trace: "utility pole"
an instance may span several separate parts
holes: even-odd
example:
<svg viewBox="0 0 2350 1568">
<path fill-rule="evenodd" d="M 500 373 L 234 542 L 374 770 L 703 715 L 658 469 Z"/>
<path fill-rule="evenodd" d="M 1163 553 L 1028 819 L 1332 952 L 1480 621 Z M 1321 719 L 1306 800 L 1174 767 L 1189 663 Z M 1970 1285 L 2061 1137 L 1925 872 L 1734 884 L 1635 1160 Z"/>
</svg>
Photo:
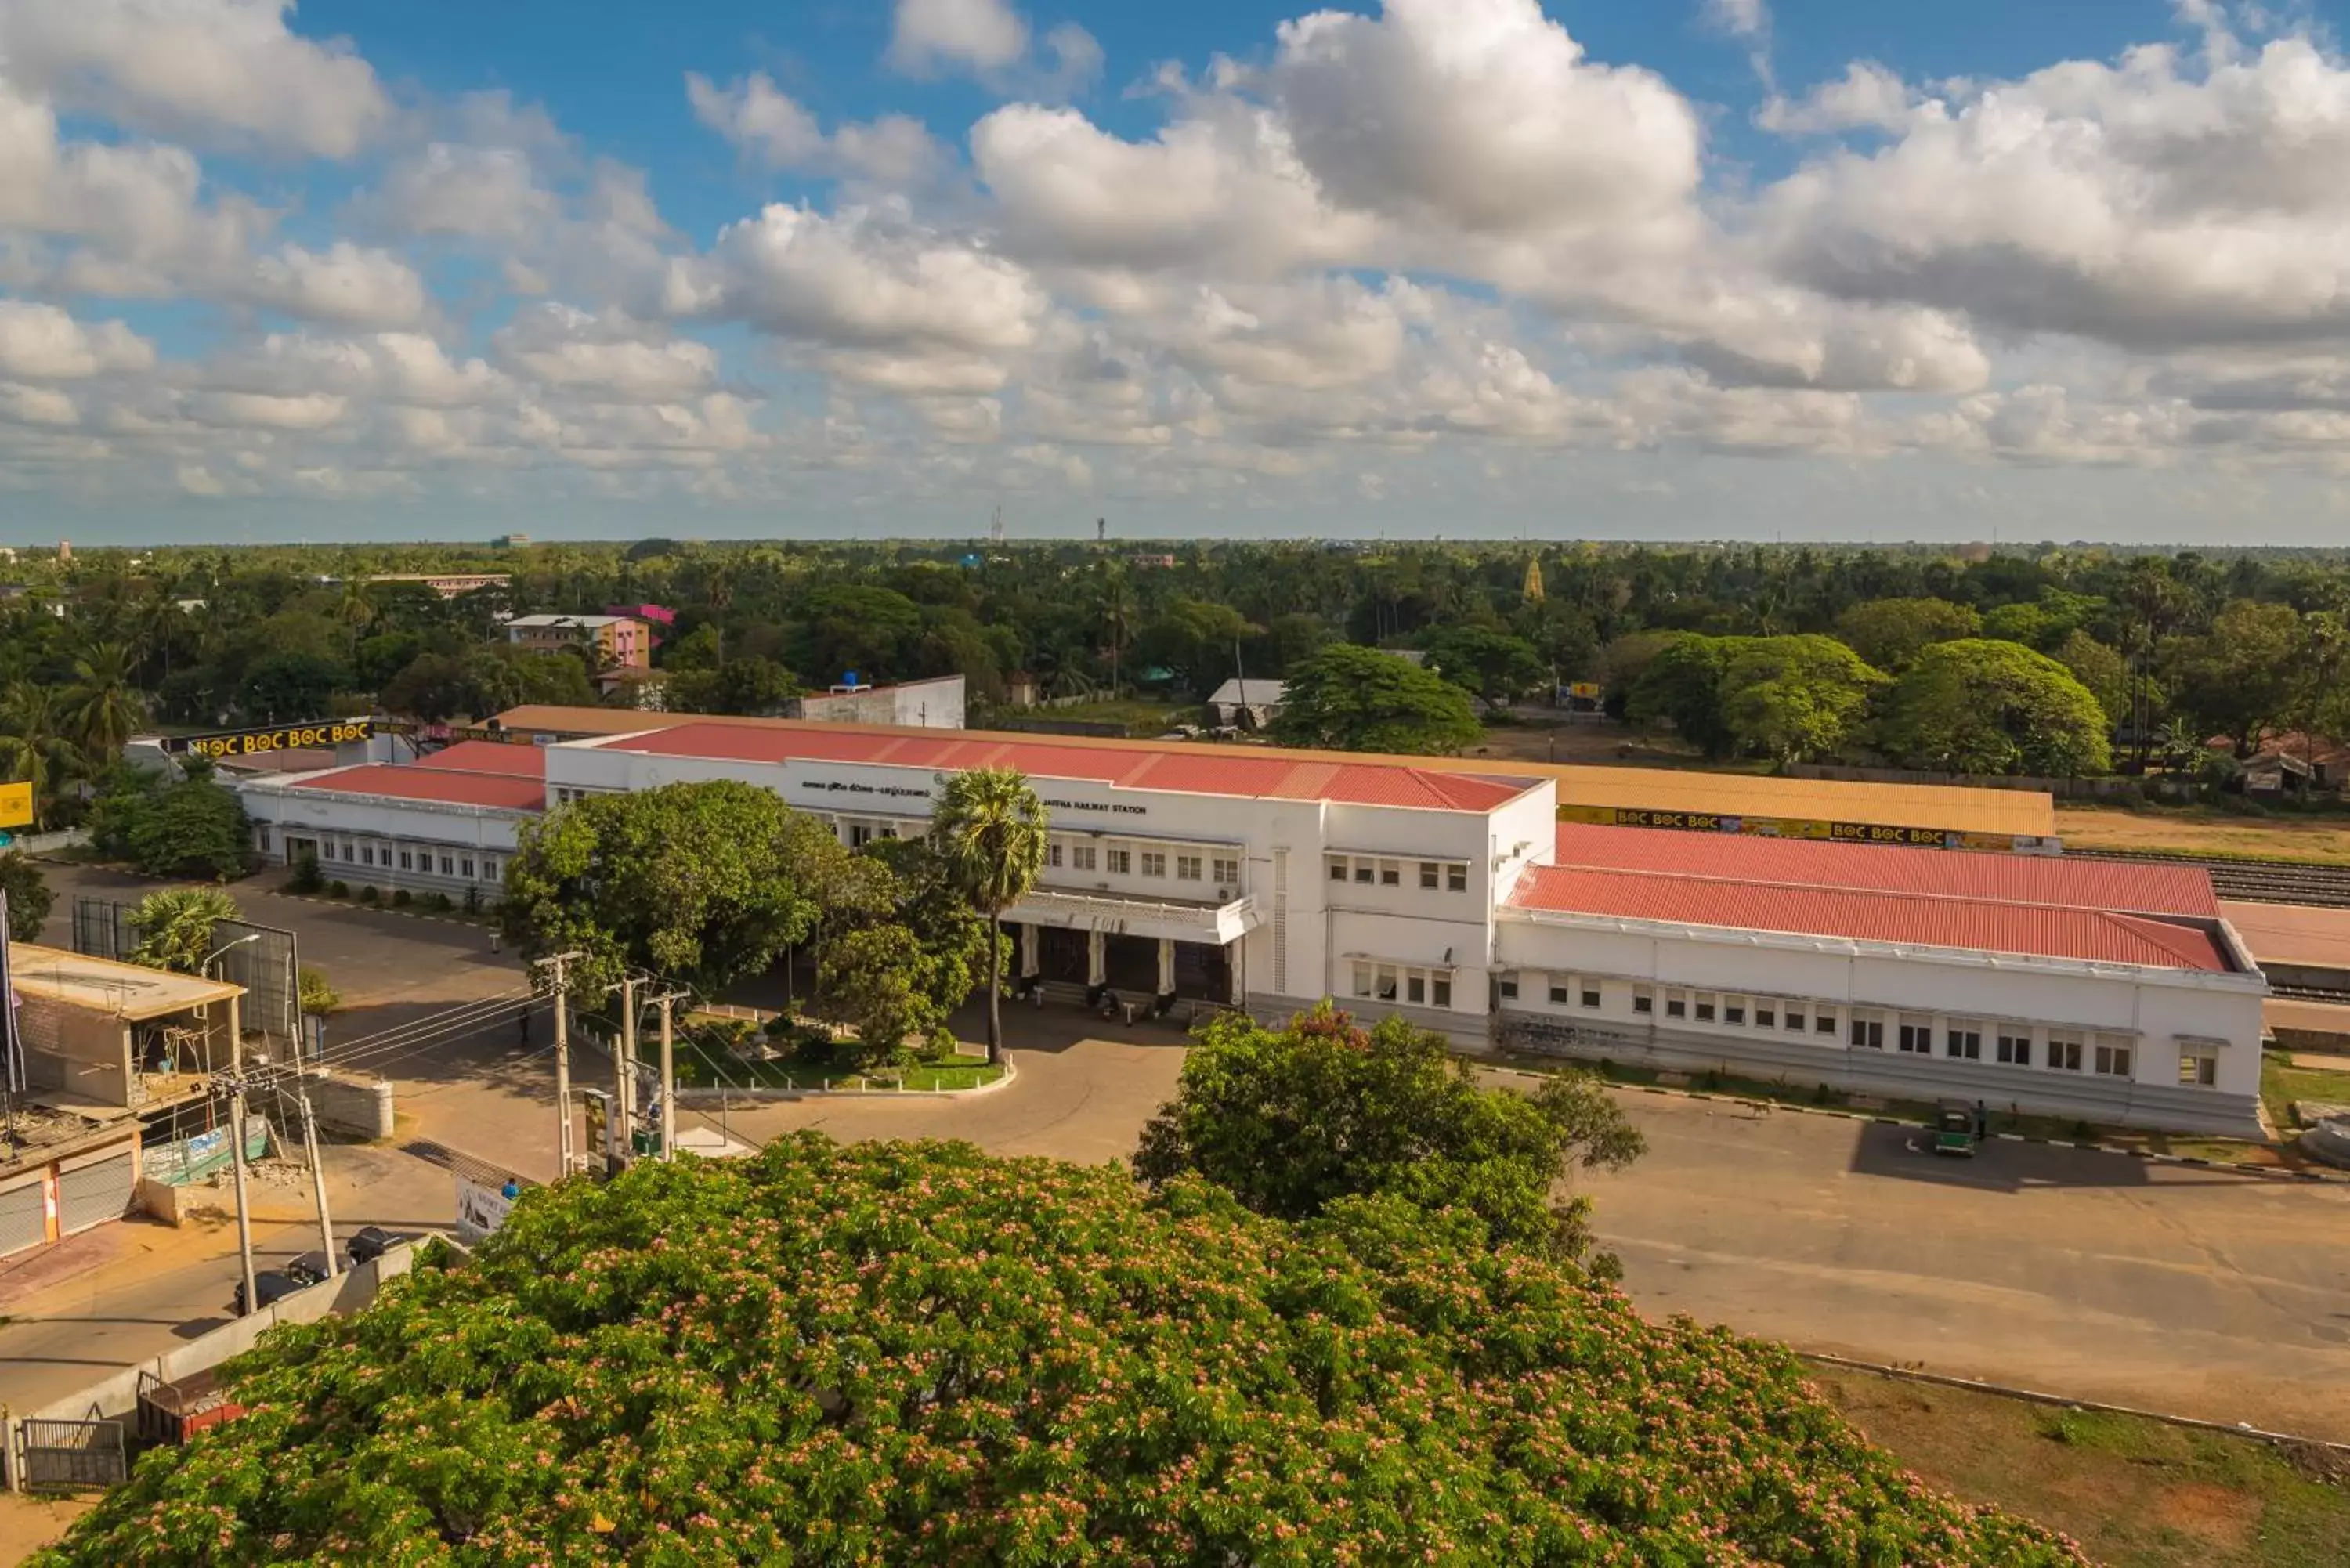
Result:
<svg viewBox="0 0 2350 1568">
<path fill-rule="evenodd" d="M 660 1011 L 660 1157 L 665 1163 L 674 1159 L 674 1120 L 676 1113 L 676 1095 L 672 1030 L 672 1006 L 687 995 L 683 992 L 667 992 L 654 1001 Z"/>
<path fill-rule="evenodd" d="M 333 1280 L 341 1271 L 337 1250 L 311 1102 L 307 1091 L 307 1075 L 301 1068 L 297 1053 L 296 1083 L 298 1106 L 303 1121 L 306 1147 L 312 1171 L 315 1201 L 328 1278 Z"/>
<path fill-rule="evenodd" d="M 633 1150 L 634 1119 L 634 1080 L 638 1024 L 636 994 L 637 978 L 630 974 L 619 982 L 623 1000 L 620 1040 L 614 1058 L 616 1077 L 613 1112 L 622 1146 L 608 1158 L 608 1174 L 618 1176 L 625 1168 Z"/>
<path fill-rule="evenodd" d="M 569 1075 L 567 1025 L 567 977 L 565 966 L 581 956 L 577 951 L 565 951 L 545 961 L 552 969 L 553 1023 L 558 1116 L 558 1180 L 571 1176 L 577 1170 L 574 1120 Z"/>
<path fill-rule="evenodd" d="M 227 1001 L 231 1056 L 231 1130 L 234 1191 L 244 1309 L 248 1314 L 258 1309 L 249 1213 L 245 1140 L 245 1098 L 241 1036 L 240 998 L 233 995 Z"/>
</svg>

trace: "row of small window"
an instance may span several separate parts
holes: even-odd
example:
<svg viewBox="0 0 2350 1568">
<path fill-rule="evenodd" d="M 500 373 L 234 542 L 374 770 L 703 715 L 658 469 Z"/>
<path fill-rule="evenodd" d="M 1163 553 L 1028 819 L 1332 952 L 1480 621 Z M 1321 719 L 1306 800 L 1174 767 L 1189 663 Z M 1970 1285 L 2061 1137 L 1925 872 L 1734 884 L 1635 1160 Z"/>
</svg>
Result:
<svg viewBox="0 0 2350 1568">
<path fill-rule="evenodd" d="M 577 803 L 595 794 L 615 793 L 611 791 L 557 785 L 550 790 L 558 806 Z"/>
<path fill-rule="evenodd" d="M 336 865 L 390 870 L 396 866 L 399 870 L 471 881 L 495 882 L 500 878 L 500 864 L 496 857 L 442 852 L 435 849 L 329 840 L 321 840 L 317 851 L 322 868 Z M 268 847 L 265 835 L 261 846 L 265 851 Z"/>
<path fill-rule="evenodd" d="M 1334 883 L 1395 888 L 1402 887 L 1407 867 L 1416 867 L 1418 888 L 1431 891 L 1441 889 L 1448 892 L 1466 892 L 1468 885 L 1468 866 L 1462 862 L 1408 861 L 1374 857 L 1335 855 L 1326 857 L 1327 879 Z"/>
<path fill-rule="evenodd" d="M 1832 1036 L 1837 1033 L 1837 1009 L 1830 1004 L 1665 988 L 1664 1017 L 1729 1027 Z M 2133 1074 L 2133 1043 L 2126 1037 L 2100 1036 L 2093 1046 L 2084 1033 L 2049 1030 L 2041 1063 L 2052 1070 L 2079 1072 L 2085 1064 L 2095 1075 L 2127 1077 Z M 2033 1066 L 2035 1050 L 2031 1026 L 2016 1023 L 1991 1029 L 1991 1059 L 2004 1065 Z M 1604 985 L 1597 979 L 1552 975 L 1546 987 L 1550 1003 L 1597 1011 L 1605 1002 Z M 1979 1061 L 1985 1059 L 1985 1029 L 1976 1022 L 1952 1020 L 1943 1031 L 1942 1052 L 1949 1058 Z M 1900 1053 L 1932 1055 L 1936 1047 L 1933 1020 L 1904 1014 L 1894 1024 L 1894 1046 Z M 1853 1047 L 1883 1050 L 1886 1045 L 1887 1014 L 1854 1008 L 1848 1012 L 1846 1039 Z M 2216 1060 L 2207 1053 L 2182 1052 L 2178 1079 L 2183 1084 L 2209 1085 L 2216 1082 Z M 1658 988 L 1635 982 L 1631 989 L 1632 1012 L 1638 1015 L 1655 1015 Z M 1505 971 L 1497 981 L 1502 1001 L 1519 997 L 1520 977 Z"/>
<path fill-rule="evenodd" d="M 1052 842 L 1047 845 L 1046 867 L 1118 876 L 1133 876 L 1139 862 L 1139 876 L 1161 879 L 1168 877 L 1171 861 L 1175 880 L 1198 882 L 1207 879 L 1211 870 L 1213 882 L 1227 888 L 1238 885 L 1241 862 L 1235 857 L 1151 849 L 1136 849 L 1129 846 Z"/>
<path fill-rule="evenodd" d="M 1352 964 L 1352 994 L 1358 999 L 1447 1008 L 1451 1007 L 1452 992 L 1451 971 L 1357 961 Z"/>
</svg>

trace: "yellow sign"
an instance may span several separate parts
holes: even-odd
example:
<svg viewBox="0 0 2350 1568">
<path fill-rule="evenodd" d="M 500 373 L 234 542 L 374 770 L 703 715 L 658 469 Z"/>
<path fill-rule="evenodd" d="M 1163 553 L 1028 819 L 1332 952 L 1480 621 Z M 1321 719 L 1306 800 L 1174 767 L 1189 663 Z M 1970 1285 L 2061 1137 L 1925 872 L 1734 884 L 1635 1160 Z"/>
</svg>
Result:
<svg viewBox="0 0 2350 1568">
<path fill-rule="evenodd" d="M 30 826 L 34 820 L 33 787 L 29 782 L 0 784 L 0 829 Z"/>
<path fill-rule="evenodd" d="M 1958 846 L 1961 837 L 1940 830 L 1808 819 L 1744 816 L 1725 814 L 1562 805 L 1556 813 L 1561 820 L 1607 826 L 1647 827 L 1680 831 L 1726 833 L 1744 836 L 1939 848 Z M 2005 850 L 2019 846 L 2002 837 L 1996 846 Z"/>
<path fill-rule="evenodd" d="M 369 739 L 375 730 L 371 719 L 355 718 L 173 738 L 166 741 L 166 749 L 173 753 L 200 755 L 213 758 L 258 754 L 294 749 L 324 748 Z"/>
</svg>

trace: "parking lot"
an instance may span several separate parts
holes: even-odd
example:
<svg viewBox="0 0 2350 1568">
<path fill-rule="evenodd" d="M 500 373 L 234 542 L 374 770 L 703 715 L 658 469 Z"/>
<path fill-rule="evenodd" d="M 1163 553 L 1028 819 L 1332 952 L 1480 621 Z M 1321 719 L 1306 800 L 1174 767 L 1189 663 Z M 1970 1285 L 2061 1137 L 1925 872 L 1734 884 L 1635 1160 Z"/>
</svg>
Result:
<svg viewBox="0 0 2350 1568">
<path fill-rule="evenodd" d="M 1651 1313 L 1680 1313 L 1811 1348 L 2126 1404 L 2350 1439 L 2350 1187 L 2306 1186 L 2046 1146 L 1992 1143 L 1974 1161 L 1936 1159 L 1902 1127 L 1721 1102 L 1630 1093 L 1624 1102 L 1651 1147 L 1630 1171 L 1590 1179 L 1601 1236 L 1626 1262 L 1627 1292 Z M 959 1137 L 995 1152 L 1099 1162 L 1129 1155 L 1141 1125 L 1176 1085 L 1182 1036 L 1147 1025 L 1108 1027 L 1073 1012 L 1006 1009 L 1019 1078 L 998 1091 L 961 1098 L 815 1097 L 726 1113 L 728 1131 L 752 1139 L 807 1127 L 841 1137 Z M 327 969 L 348 1002 L 328 1046 L 515 986 L 521 971 L 478 927 L 285 898 L 246 886 L 235 889 L 250 918 L 299 929 L 305 963 Z M 370 1061 L 399 1085 L 401 1147 L 428 1139 L 543 1179 L 555 1172 L 551 1061 L 544 1019 L 526 1045 L 509 1022 L 390 1052 Z M 451 1185 L 446 1172 L 394 1148 L 337 1149 L 328 1163 L 354 1195 L 338 1220 L 430 1220 Z M 130 1301 L 77 1284 L 71 1316 L 130 1318 L 130 1339 L 167 1335 L 191 1302 L 216 1313 L 217 1282 L 234 1277 L 233 1231 L 210 1242 L 217 1281 L 193 1273 L 178 1294 L 155 1282 Z M 35 1349 L 25 1316 L 0 1331 L 0 1398 L 62 1339 Z M 139 888 L 101 873 L 71 870 L 55 878 L 62 897 L 69 885 Z M 582 1052 L 577 1080 L 599 1083 L 600 1059 Z M 976 1035 L 975 1010 L 957 1025 Z"/>
</svg>

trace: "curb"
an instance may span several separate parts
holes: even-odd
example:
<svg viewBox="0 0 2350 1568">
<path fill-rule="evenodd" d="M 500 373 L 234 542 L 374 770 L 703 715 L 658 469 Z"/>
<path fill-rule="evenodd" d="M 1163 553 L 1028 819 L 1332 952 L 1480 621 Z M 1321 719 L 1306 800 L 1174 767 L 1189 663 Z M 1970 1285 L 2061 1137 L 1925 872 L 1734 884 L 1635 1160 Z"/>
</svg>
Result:
<svg viewBox="0 0 2350 1568">
<path fill-rule="evenodd" d="M 2001 1132 L 1989 1135 L 1993 1139 L 2121 1156 L 2143 1161 L 2199 1168 L 2303 1185 L 2350 1185 L 2350 1173 L 2295 1169 L 2106 1146 L 2095 1142 L 2037 1137 L 2022 1134 Z M 1755 1109 L 1827 1116 L 1885 1126 L 1926 1127 L 1929 1124 L 1874 1113 L 1766 1100 L 1730 1094 L 1646 1085 L 1616 1083 L 1603 1078 L 1610 1088 L 1624 1092 L 1742 1105 Z M 1488 1071 L 1539 1080 L 1551 1075 L 1513 1066 L 1487 1066 Z"/>
<path fill-rule="evenodd" d="M 453 914 L 442 914 L 396 907 L 383 901 L 370 906 L 354 898 L 339 899 L 321 895 L 298 894 L 280 889 L 269 890 L 276 897 L 332 909 L 339 909 L 465 927 L 486 933 L 491 928 L 477 920 Z"/>
<path fill-rule="evenodd" d="M 910 1098 L 950 1099 L 983 1096 L 1001 1090 L 1015 1082 L 1019 1074 L 1012 1052 L 1005 1052 L 1003 1075 L 995 1080 L 960 1089 L 842 1089 L 827 1087 L 796 1088 L 756 1085 L 739 1090 L 722 1090 L 704 1087 L 679 1088 L 676 1097 L 681 1107 L 702 1108 L 718 1106 L 785 1103 L 812 1098 L 833 1098 L 893 1101 Z"/>
<path fill-rule="evenodd" d="M 2229 1423 L 2071 1397 L 2057 1394 L 1795 1348 L 1794 1354 L 1802 1359 L 1835 1367 L 1939 1386 L 1986 1393 L 2023 1402 L 2076 1410 L 2129 1416 L 2185 1428 L 2201 1430 L 2271 1444 L 2303 1446 L 2350 1454 L 2350 1444 L 2262 1428 L 2243 1422 Z"/>
</svg>

